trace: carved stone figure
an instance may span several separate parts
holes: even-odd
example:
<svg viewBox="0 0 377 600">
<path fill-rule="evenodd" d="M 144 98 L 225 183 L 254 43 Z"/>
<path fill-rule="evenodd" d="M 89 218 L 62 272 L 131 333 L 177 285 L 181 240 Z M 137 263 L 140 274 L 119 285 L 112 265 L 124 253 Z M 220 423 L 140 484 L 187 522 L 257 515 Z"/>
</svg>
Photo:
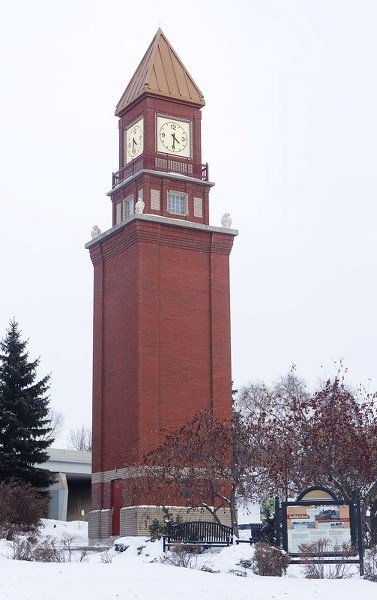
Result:
<svg viewBox="0 0 377 600">
<path fill-rule="evenodd" d="M 91 231 L 91 236 L 93 240 L 101 234 L 101 232 L 100 228 L 96 225 L 94 225 Z"/>
<path fill-rule="evenodd" d="M 222 216 L 221 221 L 221 225 L 226 228 L 230 228 L 232 224 L 232 220 L 229 213 L 226 213 Z"/>
<path fill-rule="evenodd" d="M 139 197 L 136 203 L 135 208 L 135 213 L 138 214 L 142 214 L 145 206 L 145 204 L 141 197 Z"/>
</svg>

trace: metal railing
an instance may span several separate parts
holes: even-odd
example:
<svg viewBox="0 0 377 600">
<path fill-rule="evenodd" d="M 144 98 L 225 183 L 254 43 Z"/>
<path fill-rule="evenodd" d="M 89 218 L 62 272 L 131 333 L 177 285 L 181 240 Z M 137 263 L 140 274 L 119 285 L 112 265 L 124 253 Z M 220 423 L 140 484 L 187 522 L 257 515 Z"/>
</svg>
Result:
<svg viewBox="0 0 377 600">
<path fill-rule="evenodd" d="M 145 169 L 171 173 L 180 174 L 205 181 L 209 181 L 208 167 L 208 163 L 204 164 L 195 164 L 185 159 L 169 155 L 163 155 L 159 154 L 144 155 L 137 158 L 123 167 L 118 171 L 112 174 L 112 189 L 141 170 Z"/>
</svg>

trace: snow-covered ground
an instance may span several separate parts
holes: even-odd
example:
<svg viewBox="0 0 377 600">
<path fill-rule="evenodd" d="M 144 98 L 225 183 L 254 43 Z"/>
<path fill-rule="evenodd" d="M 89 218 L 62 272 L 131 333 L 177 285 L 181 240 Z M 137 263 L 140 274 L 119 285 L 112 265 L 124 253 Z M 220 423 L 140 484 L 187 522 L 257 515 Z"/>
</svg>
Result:
<svg viewBox="0 0 377 600">
<path fill-rule="evenodd" d="M 293 565 L 288 568 L 287 575 L 281 578 L 255 576 L 250 569 L 245 570 L 239 564 L 240 560 L 251 559 L 252 549 L 247 543 L 229 547 L 209 550 L 192 559 L 192 568 L 177 567 L 161 563 L 162 551 L 162 541 L 151 542 L 139 537 L 121 538 L 128 548 L 124 553 L 115 552 L 114 548 L 109 549 L 99 548 L 95 551 L 83 551 L 87 543 L 87 525 L 83 522 L 66 523 L 46 520 L 41 535 L 44 539 L 47 535 L 59 544 L 65 539 L 72 550 L 71 562 L 53 563 L 28 562 L 11 559 L 12 547 L 4 540 L 0 540 L 0 600 L 81 600 L 87 596 L 91 600 L 169 600 L 176 598 L 180 600 L 300 600 L 315 600 L 319 598 L 335 600 L 374 600 L 377 596 L 377 584 L 361 579 L 357 567 L 352 567 L 353 576 L 349 579 L 331 580 L 308 580 L 303 577 L 301 565 Z"/>
</svg>

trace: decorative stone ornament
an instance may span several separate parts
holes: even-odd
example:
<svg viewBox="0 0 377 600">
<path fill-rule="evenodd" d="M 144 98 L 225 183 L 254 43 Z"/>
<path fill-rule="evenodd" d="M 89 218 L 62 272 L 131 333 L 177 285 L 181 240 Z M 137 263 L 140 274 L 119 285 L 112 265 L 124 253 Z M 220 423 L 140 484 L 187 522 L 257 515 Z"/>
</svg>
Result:
<svg viewBox="0 0 377 600">
<path fill-rule="evenodd" d="M 222 216 L 221 221 L 221 225 L 225 228 L 231 228 L 232 222 L 232 221 L 231 217 L 229 213 L 226 213 Z"/>
<path fill-rule="evenodd" d="M 135 213 L 138 214 L 142 214 L 144 210 L 145 204 L 141 197 L 138 197 L 138 199 L 135 206 Z"/>
<path fill-rule="evenodd" d="M 94 239 L 100 235 L 101 235 L 101 232 L 100 228 L 96 225 L 94 225 L 91 231 L 91 238 Z"/>
</svg>

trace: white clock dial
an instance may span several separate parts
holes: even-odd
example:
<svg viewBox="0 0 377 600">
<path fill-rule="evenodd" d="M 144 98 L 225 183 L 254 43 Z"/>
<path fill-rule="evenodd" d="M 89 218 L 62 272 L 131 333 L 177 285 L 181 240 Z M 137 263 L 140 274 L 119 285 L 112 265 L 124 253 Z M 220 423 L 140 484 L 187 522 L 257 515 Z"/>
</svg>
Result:
<svg viewBox="0 0 377 600">
<path fill-rule="evenodd" d="M 143 119 L 141 119 L 130 127 L 126 128 L 125 142 L 125 146 L 124 151 L 126 164 L 141 154 L 142 154 L 143 150 L 144 129 L 143 128 Z"/>
<path fill-rule="evenodd" d="M 187 157 L 191 157 L 190 130 L 190 124 L 191 123 L 170 118 L 157 117 L 157 151 Z"/>
</svg>

